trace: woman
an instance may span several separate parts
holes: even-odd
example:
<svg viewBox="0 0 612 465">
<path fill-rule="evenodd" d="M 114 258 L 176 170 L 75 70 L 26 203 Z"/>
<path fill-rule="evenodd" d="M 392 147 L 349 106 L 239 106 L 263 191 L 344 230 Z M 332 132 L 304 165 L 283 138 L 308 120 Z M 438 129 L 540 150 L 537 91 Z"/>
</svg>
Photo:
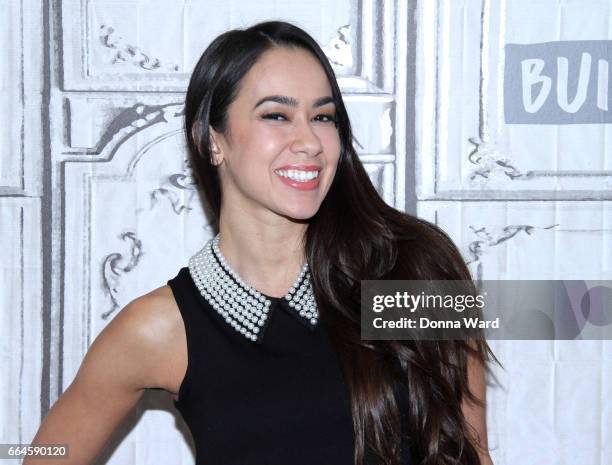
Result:
<svg viewBox="0 0 612 465">
<path fill-rule="evenodd" d="M 352 145 L 350 123 L 334 73 L 320 47 L 305 31 L 285 22 L 268 22 L 222 34 L 211 43 L 195 67 L 187 92 L 185 108 L 185 132 L 192 167 L 219 232 L 166 285 L 130 302 L 93 342 L 73 383 L 52 408 L 33 442 L 69 442 L 72 464 L 91 463 L 114 429 L 147 388 L 163 388 L 179 397 L 174 401 L 194 435 L 198 464 L 451 464 L 492 464 L 487 449 L 484 401 L 484 368 L 492 353 L 481 336 L 471 341 L 363 341 L 360 337 L 360 284 L 363 279 L 471 280 L 470 273 L 451 239 L 434 225 L 389 207 L 378 195 Z"/>
</svg>

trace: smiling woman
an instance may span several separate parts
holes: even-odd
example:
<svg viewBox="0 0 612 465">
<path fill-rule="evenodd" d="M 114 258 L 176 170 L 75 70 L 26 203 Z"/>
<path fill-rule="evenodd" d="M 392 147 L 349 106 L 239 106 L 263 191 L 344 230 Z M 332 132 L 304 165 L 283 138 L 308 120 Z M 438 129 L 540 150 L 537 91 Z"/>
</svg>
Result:
<svg viewBox="0 0 612 465">
<path fill-rule="evenodd" d="M 275 47 L 262 54 L 241 81 L 240 90 L 227 110 L 226 129 L 217 131 L 212 124 L 209 135 L 213 161 L 221 178 L 223 210 L 229 205 L 233 210 L 249 211 L 275 221 L 281 215 L 287 218 L 309 219 L 317 212 L 333 181 L 340 153 L 340 140 L 335 121 L 335 102 L 326 74 L 316 58 L 306 50 Z M 305 229 L 305 224 L 288 226 L 295 232 L 290 236 L 297 237 L 294 233 Z M 227 238 L 227 234 L 221 234 L 222 249 Z M 207 136 L 194 133 L 194 141 Z"/>
<path fill-rule="evenodd" d="M 306 32 L 290 23 L 273 21 L 223 33 L 207 47 L 193 71 L 185 101 L 185 134 L 192 170 L 212 212 L 216 233 L 166 285 L 130 303 L 105 329 L 91 347 L 72 385 L 50 412 L 34 442 L 77 444 L 70 464 L 90 463 L 126 412 L 132 408 L 145 388 L 160 387 L 171 393 L 195 440 L 197 464 L 256 465 L 332 464 L 337 465 L 490 464 L 486 439 L 484 370 L 493 353 L 482 336 L 470 341 L 362 340 L 360 336 L 360 281 L 377 279 L 470 280 L 470 272 L 450 238 L 436 226 L 388 206 L 375 189 L 352 144 L 351 124 L 334 73 L 321 48 Z"/>
<path fill-rule="evenodd" d="M 230 275 L 228 293 L 216 297 L 205 292 L 217 279 L 203 279 L 200 294 L 218 306 L 216 313 L 230 323 L 232 330 L 261 345 L 248 348 L 238 357 L 225 355 L 221 380 L 216 378 L 213 389 L 229 393 L 223 402 L 243 394 L 227 388 L 235 370 L 256 390 L 246 396 L 254 406 L 242 408 L 232 416 L 201 407 L 208 414 L 196 419 L 188 413 L 206 401 L 200 390 L 211 367 L 187 369 L 187 385 L 197 387 L 198 396 L 183 393 L 182 411 L 207 445 L 205 429 L 218 422 L 234 425 L 223 432 L 226 438 L 243 429 L 236 426 L 242 419 L 252 425 L 238 443 L 238 450 L 246 450 L 268 463 L 466 464 L 491 463 L 487 449 L 484 401 L 484 367 L 492 354 L 484 339 L 465 341 L 361 341 L 359 319 L 360 282 L 365 279 L 471 279 L 468 268 L 451 240 L 437 226 L 391 208 L 379 197 L 353 147 L 351 124 L 332 68 L 318 44 L 301 29 L 284 22 L 269 22 L 222 34 L 205 51 L 195 69 L 187 93 L 185 120 L 187 140 L 194 172 L 219 223 L 219 235 L 202 250 L 200 258 L 209 276 Z M 250 295 L 263 298 L 263 313 L 251 320 L 232 313 L 232 295 Z M 321 320 L 312 337 L 283 326 L 284 309 L 314 324 Z M 293 288 L 315 298 L 304 309 L 292 303 Z M 257 443 L 266 424 L 284 444 Z M 171 283 L 179 294 L 189 289 L 188 273 L 179 274 Z M 207 349 L 222 354 L 235 350 L 222 344 Z M 299 411 L 303 423 L 288 421 L 289 413 Z M 268 365 L 273 354 L 282 355 L 284 362 Z M 319 409 L 321 398 L 340 400 Z M 274 409 L 268 398 L 285 407 Z M 198 266 L 193 261 L 190 265 L 191 275 Z M 269 387 L 261 378 L 275 380 Z M 345 420 L 350 412 L 352 429 Z M 204 330 L 199 337 L 211 337 Z"/>
</svg>

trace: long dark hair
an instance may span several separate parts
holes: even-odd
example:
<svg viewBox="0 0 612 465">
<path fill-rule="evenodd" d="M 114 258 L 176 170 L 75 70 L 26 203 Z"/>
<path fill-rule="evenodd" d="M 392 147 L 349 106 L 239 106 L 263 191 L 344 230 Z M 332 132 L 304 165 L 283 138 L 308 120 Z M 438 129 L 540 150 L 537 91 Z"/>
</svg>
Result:
<svg viewBox="0 0 612 465">
<path fill-rule="evenodd" d="M 228 107 L 237 95 L 241 80 L 265 51 L 278 46 L 305 49 L 318 59 L 328 78 L 336 108 L 337 128 L 341 143 L 341 153 L 335 177 L 328 193 L 317 212 L 310 220 L 303 240 L 321 320 L 325 323 L 335 348 L 350 393 L 355 437 L 355 465 L 361 465 L 367 453 L 373 453 L 382 464 L 399 465 L 401 426 L 399 408 L 394 393 L 393 381 L 400 381 L 408 391 L 407 432 L 413 457 L 423 464 L 480 464 L 476 449 L 471 442 L 472 435 L 461 410 L 461 402 L 466 399 L 483 406 L 468 388 L 467 367 L 469 353 L 485 365 L 494 356 L 484 338 L 473 339 L 471 344 L 464 340 L 365 341 L 360 338 L 360 285 L 364 279 L 471 280 L 469 269 L 451 239 L 436 225 L 389 207 L 376 191 L 353 146 L 350 121 L 333 70 L 323 52 L 314 39 L 300 28 L 285 22 L 271 21 L 257 24 L 245 30 L 231 30 L 217 37 L 204 52 L 194 69 L 187 91 L 185 107 L 185 132 L 190 163 L 195 177 L 212 212 L 214 224 L 219 220 L 222 193 L 217 168 L 210 163 L 209 125 L 218 132 L 228 134 Z"/>
</svg>

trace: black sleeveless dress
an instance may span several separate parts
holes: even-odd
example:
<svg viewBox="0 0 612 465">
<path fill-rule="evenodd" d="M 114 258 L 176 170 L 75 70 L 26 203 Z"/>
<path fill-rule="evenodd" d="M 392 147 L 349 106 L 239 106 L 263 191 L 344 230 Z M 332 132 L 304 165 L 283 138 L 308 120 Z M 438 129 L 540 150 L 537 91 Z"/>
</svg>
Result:
<svg viewBox="0 0 612 465">
<path fill-rule="evenodd" d="M 176 276 L 168 281 L 183 319 L 187 339 L 188 367 L 179 391 L 179 400 L 173 402 L 190 429 L 196 447 L 196 465 L 354 465 L 354 436 L 348 391 L 334 349 L 323 324 L 312 326 L 288 307 L 284 299 L 266 296 L 272 302 L 268 319 L 257 342 L 250 341 L 230 326 L 199 291 L 187 267 L 182 267 Z M 408 444 L 402 443 L 402 465 L 411 464 Z M 401 394 L 398 400 L 402 410 L 406 411 L 406 396 Z M 366 449 L 366 465 L 377 464 Z"/>
</svg>

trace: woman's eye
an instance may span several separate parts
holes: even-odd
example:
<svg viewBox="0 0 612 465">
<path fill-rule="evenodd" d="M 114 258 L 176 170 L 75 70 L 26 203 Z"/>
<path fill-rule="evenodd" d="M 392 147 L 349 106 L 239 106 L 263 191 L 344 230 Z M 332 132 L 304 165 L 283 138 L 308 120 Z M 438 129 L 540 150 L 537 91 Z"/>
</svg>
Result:
<svg viewBox="0 0 612 465">
<path fill-rule="evenodd" d="M 285 119 L 285 116 L 279 113 L 269 113 L 271 114 L 266 114 L 262 116 L 262 118 L 267 119 L 279 121 L 278 117 Z"/>
<path fill-rule="evenodd" d="M 263 114 L 261 118 L 276 121 L 281 121 L 287 119 L 285 115 L 278 113 Z M 336 123 L 336 119 L 335 119 L 334 115 L 326 114 L 321 114 L 317 116 L 314 119 L 323 122 Z"/>
<path fill-rule="evenodd" d="M 336 122 L 334 115 L 324 114 L 320 114 L 322 115 L 319 115 L 315 118 L 325 118 L 321 121 L 325 122 L 329 122 L 334 123 Z"/>
</svg>

